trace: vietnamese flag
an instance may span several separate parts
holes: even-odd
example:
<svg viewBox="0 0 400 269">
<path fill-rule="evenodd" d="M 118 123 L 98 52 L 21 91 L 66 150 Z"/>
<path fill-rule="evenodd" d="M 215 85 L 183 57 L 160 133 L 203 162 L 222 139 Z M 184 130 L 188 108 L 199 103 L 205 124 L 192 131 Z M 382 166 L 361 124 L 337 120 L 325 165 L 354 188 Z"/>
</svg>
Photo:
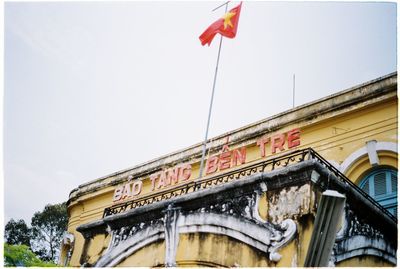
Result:
<svg viewBox="0 0 400 269">
<path fill-rule="evenodd" d="M 224 36 L 230 38 L 234 38 L 236 35 L 239 19 L 241 9 L 242 1 L 239 5 L 233 8 L 229 11 L 221 18 L 212 24 L 201 34 L 199 38 L 203 46 L 206 44 L 210 45 L 214 37 L 218 33 Z"/>
</svg>

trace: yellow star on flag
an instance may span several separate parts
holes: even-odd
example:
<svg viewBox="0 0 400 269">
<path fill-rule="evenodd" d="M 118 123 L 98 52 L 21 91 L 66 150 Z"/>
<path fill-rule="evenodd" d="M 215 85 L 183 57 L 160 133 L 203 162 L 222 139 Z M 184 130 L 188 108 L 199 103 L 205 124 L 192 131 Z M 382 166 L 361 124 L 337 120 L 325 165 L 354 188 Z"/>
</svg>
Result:
<svg viewBox="0 0 400 269">
<path fill-rule="evenodd" d="M 214 37 L 218 34 L 225 37 L 230 38 L 234 38 L 236 35 L 241 10 L 242 2 L 235 7 L 231 9 L 222 16 L 218 18 L 218 20 L 213 23 L 201 34 L 199 38 L 203 46 L 206 44 L 210 45 Z M 223 5 L 226 5 L 229 1 L 228 2 Z"/>
<path fill-rule="evenodd" d="M 228 25 L 232 28 L 233 28 L 232 21 L 231 23 L 231 18 L 237 14 L 234 12 L 228 12 L 223 16 L 224 22 L 224 30 L 226 29 Z"/>
</svg>

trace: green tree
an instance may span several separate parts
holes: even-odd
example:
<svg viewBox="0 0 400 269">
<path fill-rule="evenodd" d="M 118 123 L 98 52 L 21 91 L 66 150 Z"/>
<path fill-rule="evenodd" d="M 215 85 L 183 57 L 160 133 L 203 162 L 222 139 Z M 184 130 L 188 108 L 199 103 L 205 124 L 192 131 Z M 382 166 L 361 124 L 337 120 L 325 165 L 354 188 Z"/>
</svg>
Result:
<svg viewBox="0 0 400 269">
<path fill-rule="evenodd" d="M 31 223 L 32 235 L 31 246 L 33 251 L 43 260 L 56 262 L 58 258 L 59 254 L 60 246 L 64 232 L 66 231 L 68 219 L 67 214 L 66 203 L 62 203 L 53 205 L 49 204 L 45 206 L 44 210 L 41 212 L 36 212 L 32 218 Z"/>
<path fill-rule="evenodd" d="M 25 245 L 30 246 L 31 231 L 28 227 L 24 220 L 21 219 L 16 221 L 12 219 L 6 224 L 5 229 L 5 242 L 11 245 Z"/>
<path fill-rule="evenodd" d="M 41 261 L 29 248 L 28 246 L 24 245 L 10 245 L 6 243 L 4 245 L 4 266 L 11 267 L 19 266 L 28 267 L 32 266 L 39 267 L 52 267 L 56 266 L 54 263 Z"/>
</svg>

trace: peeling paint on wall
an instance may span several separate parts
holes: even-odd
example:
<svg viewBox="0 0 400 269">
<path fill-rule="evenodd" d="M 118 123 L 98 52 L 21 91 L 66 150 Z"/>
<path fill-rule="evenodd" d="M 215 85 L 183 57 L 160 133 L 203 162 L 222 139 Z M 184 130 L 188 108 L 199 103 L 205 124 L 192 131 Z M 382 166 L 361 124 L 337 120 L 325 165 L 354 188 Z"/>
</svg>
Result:
<svg viewBox="0 0 400 269">
<path fill-rule="evenodd" d="M 300 187 L 298 186 L 294 186 L 287 188 L 282 189 L 279 193 L 270 195 L 269 199 L 269 203 L 268 218 L 272 223 L 278 223 L 282 222 L 286 218 L 296 219 L 301 216 L 310 212 L 311 200 L 311 192 L 309 183 Z"/>
</svg>

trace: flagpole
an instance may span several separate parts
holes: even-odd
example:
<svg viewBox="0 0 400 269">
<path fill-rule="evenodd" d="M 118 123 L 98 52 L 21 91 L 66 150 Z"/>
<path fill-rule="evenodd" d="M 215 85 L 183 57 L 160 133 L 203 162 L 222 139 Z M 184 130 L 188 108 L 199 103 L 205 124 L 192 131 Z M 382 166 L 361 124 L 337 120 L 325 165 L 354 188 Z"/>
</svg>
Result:
<svg viewBox="0 0 400 269">
<path fill-rule="evenodd" d="M 215 89 L 217 76 L 219 63 L 220 56 L 222 44 L 222 40 L 223 38 L 221 34 L 220 40 L 216 65 L 212 90 L 211 98 L 207 123 L 206 131 L 202 149 L 202 154 L 200 166 L 199 177 L 200 178 L 202 177 L 204 166 L 204 162 L 206 147 L 208 136 L 209 127 L 212 109 L 213 102 Z M 226 7 L 225 8 L 225 13 L 227 12 L 228 6 L 229 1 L 225 3 Z"/>
</svg>

